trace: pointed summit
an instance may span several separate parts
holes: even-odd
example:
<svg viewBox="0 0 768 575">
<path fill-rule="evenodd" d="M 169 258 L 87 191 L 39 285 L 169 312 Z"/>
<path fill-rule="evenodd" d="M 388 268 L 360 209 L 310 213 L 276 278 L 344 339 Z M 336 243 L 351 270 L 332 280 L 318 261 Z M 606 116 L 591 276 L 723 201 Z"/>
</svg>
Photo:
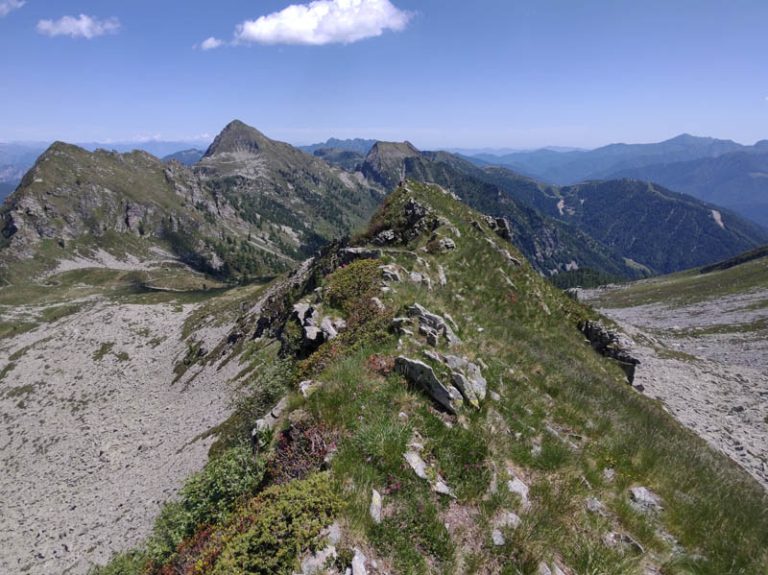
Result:
<svg viewBox="0 0 768 575">
<path fill-rule="evenodd" d="M 214 140 L 206 152 L 204 158 L 211 157 L 218 154 L 242 152 L 251 153 L 259 153 L 265 146 L 270 144 L 272 141 L 256 129 L 246 124 L 239 120 L 234 120 L 228 124 Z"/>
<path fill-rule="evenodd" d="M 407 170 L 406 163 L 410 160 L 421 158 L 422 153 L 409 142 L 387 142 L 377 141 L 366 156 L 362 169 L 363 173 L 368 177 L 389 189 L 393 189 L 406 174 Z"/>
</svg>

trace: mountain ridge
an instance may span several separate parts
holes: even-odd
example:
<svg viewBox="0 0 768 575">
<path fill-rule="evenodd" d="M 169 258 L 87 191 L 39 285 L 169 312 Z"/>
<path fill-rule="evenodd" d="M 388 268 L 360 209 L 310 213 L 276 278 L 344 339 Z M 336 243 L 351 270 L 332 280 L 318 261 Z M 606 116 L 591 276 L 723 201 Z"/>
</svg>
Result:
<svg viewBox="0 0 768 575">
<path fill-rule="evenodd" d="M 677 271 L 733 255 L 768 240 L 765 230 L 722 209 L 647 183 L 630 183 L 621 180 L 562 187 L 545 184 L 503 168 L 477 166 L 458 156 L 444 152 L 420 152 L 409 143 L 379 144 L 371 150 L 361 171 L 386 186 L 402 178 L 402 171 L 408 177 L 427 182 L 435 182 L 453 191 L 474 208 L 493 215 L 507 217 L 513 226 L 518 225 L 518 245 L 537 268 L 549 274 L 553 271 L 566 272 L 573 268 L 588 267 L 604 273 L 634 277 L 639 273 L 655 273 Z M 586 189 L 606 190 L 599 202 L 591 202 L 584 212 L 582 201 L 566 207 L 566 200 Z M 643 219 L 642 242 L 633 241 L 637 224 L 633 214 L 647 212 L 653 206 L 659 219 L 652 217 Z M 676 209 L 687 215 L 686 226 L 664 224 Z M 714 211 L 734 224 L 734 230 L 722 228 L 713 217 Z M 554 251 L 570 244 L 559 256 Z M 671 257 L 672 251 L 679 254 L 678 260 Z M 538 244 L 535 237 L 548 238 Z M 664 248 L 669 241 L 674 249 Z M 621 210 L 614 209 L 614 205 L 623 205 Z M 587 213 L 590 217 L 572 216 Z M 556 234 L 561 238 L 552 243 Z M 613 193 L 622 198 L 619 203 Z"/>
<path fill-rule="evenodd" d="M 168 164 L 141 150 L 123 154 L 101 150 L 91 152 L 70 144 L 55 142 L 39 157 L 18 188 L 2 206 L 1 218 L 3 234 L 1 246 L 4 273 L 36 273 L 62 259 L 78 259 L 78 249 L 88 254 L 103 247 L 125 256 L 125 248 L 144 259 L 152 245 L 200 271 L 226 277 L 269 275 L 286 269 L 328 240 L 350 233 L 368 217 L 380 200 L 378 191 L 286 144 L 272 140 L 241 122 L 233 121 L 221 132 L 202 160 L 190 168 L 172 162 Z M 21 261 L 34 257 L 35 265 L 22 272 Z"/>
<path fill-rule="evenodd" d="M 585 180 L 603 179 L 611 173 L 620 170 L 645 166 L 662 162 L 682 161 L 710 157 L 716 157 L 728 152 L 740 150 L 748 147 L 729 140 L 683 134 L 661 142 L 642 144 L 631 144 L 619 143 L 606 145 L 592 150 L 573 152 L 556 152 L 549 150 L 540 150 L 497 157 L 482 155 L 477 158 L 490 163 L 507 165 L 519 172 L 538 179 L 562 185 L 570 185 Z"/>
<path fill-rule="evenodd" d="M 209 463 L 162 513 L 145 545 L 119 556 L 97 575 L 180 572 L 244 575 L 251 572 L 284 573 L 319 568 L 339 575 L 348 569 L 407 573 L 492 571 L 504 566 L 521 572 L 604 573 L 630 575 L 653 571 L 684 575 L 692 564 L 701 573 L 759 573 L 768 562 L 764 552 L 766 537 L 765 493 L 754 479 L 684 428 L 656 402 L 631 385 L 615 360 L 599 356 L 576 327 L 586 321 L 599 326 L 595 315 L 543 280 L 512 245 L 501 239 L 481 214 L 467 208 L 441 187 L 408 180 L 390 195 L 365 234 L 350 246 L 331 246 L 245 312 L 209 358 L 199 358 L 204 370 L 241 353 L 255 377 L 251 400 L 220 429 L 219 443 Z M 343 316 L 346 326 L 319 342 L 317 325 Z M 610 345 L 623 346 L 620 336 L 613 333 Z M 218 484 L 239 486 L 236 491 L 213 487 Z"/>
<path fill-rule="evenodd" d="M 620 170 L 611 175 L 617 177 L 623 177 L 653 181 L 670 188 L 728 208 L 768 228 L 768 145 L 764 142 L 759 142 L 753 148 L 727 153 L 717 157 L 651 165 L 632 169 Z"/>
</svg>

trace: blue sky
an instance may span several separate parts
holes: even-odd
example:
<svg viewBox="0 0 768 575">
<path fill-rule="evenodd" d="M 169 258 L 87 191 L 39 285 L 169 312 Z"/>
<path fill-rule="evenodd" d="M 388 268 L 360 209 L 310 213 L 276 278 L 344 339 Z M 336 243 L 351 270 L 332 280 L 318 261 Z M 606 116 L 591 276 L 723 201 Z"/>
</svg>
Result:
<svg viewBox="0 0 768 575">
<path fill-rule="evenodd" d="M 178 139 L 213 136 L 230 120 L 238 117 L 272 137 L 299 144 L 321 141 L 331 136 L 410 140 L 421 148 L 476 147 L 596 146 L 617 141 L 658 141 L 684 132 L 733 139 L 747 144 L 768 137 L 768 3 L 764 0 L 421 0 L 321 0 L 308 8 L 303 0 L 0 0 L 0 141 L 26 140 L 115 141 L 149 138 Z"/>
</svg>

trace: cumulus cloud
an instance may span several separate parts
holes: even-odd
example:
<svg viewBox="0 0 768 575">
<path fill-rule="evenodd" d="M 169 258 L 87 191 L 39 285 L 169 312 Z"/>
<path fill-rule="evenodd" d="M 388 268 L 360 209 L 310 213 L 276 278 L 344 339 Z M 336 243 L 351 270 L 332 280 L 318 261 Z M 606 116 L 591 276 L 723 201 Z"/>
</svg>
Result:
<svg viewBox="0 0 768 575">
<path fill-rule="evenodd" d="M 0 2 L 0 17 L 4 17 L 12 11 L 20 8 L 25 5 L 26 1 L 24 0 L 5 0 Z"/>
<path fill-rule="evenodd" d="M 291 5 L 280 11 L 245 22 L 237 26 L 235 40 L 240 43 L 321 45 L 335 43 L 350 43 L 381 35 L 386 30 L 399 31 L 404 30 L 412 15 L 397 8 L 388 0 L 315 0 L 307 4 L 297 4 Z"/>
<path fill-rule="evenodd" d="M 117 33 L 120 27 L 120 23 L 118 19 L 112 18 L 100 20 L 84 14 L 80 14 L 79 17 L 65 16 L 57 20 L 40 20 L 37 24 L 37 31 L 41 34 L 53 37 L 58 36 L 68 36 L 74 38 L 82 38 L 91 39 L 100 36 Z"/>
<path fill-rule="evenodd" d="M 205 51 L 215 49 L 223 45 L 224 43 L 223 41 L 214 37 L 209 37 L 200 44 L 200 48 Z"/>
</svg>

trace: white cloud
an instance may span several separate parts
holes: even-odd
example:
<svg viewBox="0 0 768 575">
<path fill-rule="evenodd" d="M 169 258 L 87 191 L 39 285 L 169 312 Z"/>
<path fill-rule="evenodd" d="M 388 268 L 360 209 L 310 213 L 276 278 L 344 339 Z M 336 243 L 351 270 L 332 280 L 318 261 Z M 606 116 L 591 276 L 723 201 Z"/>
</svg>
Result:
<svg viewBox="0 0 768 575">
<path fill-rule="evenodd" d="M 224 43 L 223 41 L 214 37 L 209 37 L 201 43 L 200 48 L 205 51 L 215 49 L 223 45 Z"/>
<path fill-rule="evenodd" d="M 350 43 L 373 37 L 379 36 L 386 30 L 400 31 L 404 29 L 411 17 L 410 13 L 400 10 L 388 0 L 315 0 L 307 4 L 297 4 L 291 5 L 280 11 L 245 22 L 237 26 L 235 36 L 236 42 L 243 43 L 320 45 L 335 43 Z"/>
<path fill-rule="evenodd" d="M 0 17 L 4 17 L 12 11 L 20 8 L 26 4 L 26 0 L 5 0 L 0 2 Z"/>
<path fill-rule="evenodd" d="M 100 20 L 84 14 L 80 14 L 78 18 L 71 16 L 65 16 L 57 20 L 40 20 L 37 24 L 37 31 L 41 34 L 53 37 L 58 36 L 69 36 L 73 38 L 82 38 L 91 39 L 100 36 L 117 33 L 120 27 L 120 22 L 115 18 Z"/>
</svg>

